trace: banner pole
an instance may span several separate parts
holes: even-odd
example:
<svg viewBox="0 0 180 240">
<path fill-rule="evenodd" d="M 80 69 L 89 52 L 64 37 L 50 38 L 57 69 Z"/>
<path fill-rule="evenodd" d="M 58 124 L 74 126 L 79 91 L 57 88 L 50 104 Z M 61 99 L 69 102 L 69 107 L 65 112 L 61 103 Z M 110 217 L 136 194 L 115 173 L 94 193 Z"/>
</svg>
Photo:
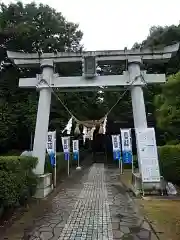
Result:
<svg viewBox="0 0 180 240">
<path fill-rule="evenodd" d="M 76 169 L 79 170 L 81 170 L 80 162 L 79 153 L 78 151 L 78 165 Z"/>
<path fill-rule="evenodd" d="M 54 147 L 55 153 L 54 158 L 55 156 L 54 162 L 55 160 L 54 165 L 54 170 L 53 183 L 55 189 L 56 187 L 57 178 L 56 173 L 56 130 L 54 133 Z"/>
<path fill-rule="evenodd" d="M 53 180 L 54 180 L 53 183 L 55 189 L 56 187 L 56 163 L 54 166 L 54 173 Z"/>
<path fill-rule="evenodd" d="M 68 175 L 69 177 L 70 169 L 70 157 L 68 152 Z"/>
<path fill-rule="evenodd" d="M 123 163 L 121 159 L 121 174 L 123 174 Z"/>
<path fill-rule="evenodd" d="M 120 164 L 121 160 L 119 157 L 119 170 L 121 167 L 121 162 Z"/>
<path fill-rule="evenodd" d="M 78 169 L 79 167 L 79 152 L 78 154 Z"/>
<path fill-rule="evenodd" d="M 132 175 L 134 172 L 134 164 L 133 153 L 132 156 Z"/>
</svg>

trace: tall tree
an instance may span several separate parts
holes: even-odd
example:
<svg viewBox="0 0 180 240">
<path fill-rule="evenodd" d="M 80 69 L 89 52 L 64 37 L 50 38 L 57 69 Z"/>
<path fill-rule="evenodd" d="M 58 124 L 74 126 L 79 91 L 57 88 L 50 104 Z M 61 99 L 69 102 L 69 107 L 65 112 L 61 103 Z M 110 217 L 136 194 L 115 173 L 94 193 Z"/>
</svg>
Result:
<svg viewBox="0 0 180 240">
<path fill-rule="evenodd" d="M 76 51 L 81 50 L 82 46 L 79 44 L 81 40 L 82 36 L 82 32 L 78 29 L 78 25 L 67 21 L 60 13 L 46 5 L 41 4 L 39 5 L 32 3 L 25 5 L 21 2 L 17 2 L 16 4 L 11 4 L 7 6 L 5 4 L 1 4 L 0 23 L 0 42 L 1 46 L 4 46 L 10 50 L 22 51 L 27 52 L 36 52 L 40 50 L 45 52 L 60 51 Z"/>
<path fill-rule="evenodd" d="M 180 88 L 180 72 L 176 73 L 176 74 L 169 76 L 167 83 L 162 87 L 162 93 L 158 95 L 156 95 L 154 103 L 156 107 L 156 114 L 158 127 L 165 131 L 166 133 L 166 141 L 170 141 L 174 140 L 178 142 L 180 142 L 180 98 L 179 94 Z"/>
<path fill-rule="evenodd" d="M 6 50 L 29 52 L 38 52 L 77 51 L 81 51 L 83 46 L 80 43 L 82 36 L 82 32 L 78 29 L 79 25 L 67 21 L 62 14 L 46 5 L 32 3 L 24 5 L 22 2 L 12 3 L 8 5 L 2 4 L 0 6 L 0 60 L 1 64 L 0 73 L 0 151 L 7 151 L 8 149 L 15 148 L 23 149 L 28 147 L 30 138 L 30 133 L 34 131 L 34 128 L 36 116 L 38 95 L 35 90 L 18 89 L 18 81 L 19 77 L 34 76 L 40 70 L 36 69 L 21 69 L 9 64 L 6 55 Z M 57 120 L 53 119 L 56 124 L 60 118 L 67 119 L 68 117 L 63 110 L 55 106 L 53 98 L 52 106 L 59 115 Z M 60 70 L 65 73 L 65 68 Z M 55 124 L 54 123 L 52 127 L 56 128 Z"/>
<path fill-rule="evenodd" d="M 168 78 L 168 82 L 163 86 L 158 86 L 148 87 L 148 91 L 146 91 L 145 96 L 147 100 L 146 105 L 152 114 L 154 121 L 155 126 L 157 122 L 158 143 L 163 144 L 167 141 L 171 140 L 175 140 L 179 139 L 178 135 L 178 131 L 174 129 L 178 127 L 178 113 L 177 115 L 176 124 L 169 111 L 169 108 L 173 107 L 173 113 L 176 112 L 176 107 L 175 101 L 170 106 L 171 100 L 171 96 L 176 96 L 177 91 L 178 87 L 178 81 L 179 75 L 174 75 Z M 151 27 L 148 37 L 140 44 L 136 43 L 134 47 L 138 46 L 142 48 L 158 49 L 170 45 L 174 44 L 180 41 L 180 25 L 176 26 L 172 25 L 163 27 L 159 26 L 155 26 Z M 149 72 L 162 73 L 166 73 L 167 76 L 170 76 L 171 74 L 175 74 L 179 71 L 180 67 L 180 51 L 166 64 L 150 65 L 146 66 Z M 167 94 L 167 89 L 175 88 L 171 92 L 172 95 Z M 171 80 L 176 78 L 176 82 Z M 175 87 L 175 82 L 177 83 Z"/>
</svg>

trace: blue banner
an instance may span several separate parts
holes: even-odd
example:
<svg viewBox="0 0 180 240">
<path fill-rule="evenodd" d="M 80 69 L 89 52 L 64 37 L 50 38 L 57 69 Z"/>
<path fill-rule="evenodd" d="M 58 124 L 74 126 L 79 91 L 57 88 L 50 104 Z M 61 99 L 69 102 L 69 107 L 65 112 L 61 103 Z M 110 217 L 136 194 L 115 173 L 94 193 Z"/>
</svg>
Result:
<svg viewBox="0 0 180 240">
<path fill-rule="evenodd" d="M 132 162 L 132 152 L 130 151 L 123 151 L 122 153 L 123 163 L 127 164 L 131 164 Z"/>
<path fill-rule="evenodd" d="M 53 168 L 56 164 L 56 161 L 55 154 L 52 150 L 49 154 L 50 162 L 52 167 L 53 165 Z"/>
<path fill-rule="evenodd" d="M 74 152 L 73 155 L 73 160 L 78 161 L 79 155 L 79 153 L 78 152 Z"/>
<path fill-rule="evenodd" d="M 64 155 L 65 160 L 68 161 L 69 159 L 69 152 L 65 152 Z"/>
<path fill-rule="evenodd" d="M 121 154 L 119 150 L 115 151 L 113 151 L 113 159 L 116 160 L 120 160 L 121 156 Z"/>
</svg>

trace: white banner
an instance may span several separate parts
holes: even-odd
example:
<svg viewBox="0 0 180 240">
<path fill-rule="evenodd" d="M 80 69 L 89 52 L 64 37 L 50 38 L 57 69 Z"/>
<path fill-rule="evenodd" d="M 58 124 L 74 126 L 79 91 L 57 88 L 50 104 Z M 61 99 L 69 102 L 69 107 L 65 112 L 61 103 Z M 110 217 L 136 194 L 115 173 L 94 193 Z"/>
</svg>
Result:
<svg viewBox="0 0 180 240">
<path fill-rule="evenodd" d="M 63 134 L 66 130 L 68 135 L 71 133 L 72 123 L 73 118 L 71 117 L 66 126 L 62 132 Z"/>
<path fill-rule="evenodd" d="M 93 140 L 93 134 L 95 130 L 95 127 L 93 127 L 92 129 L 91 127 L 90 136 L 90 140 Z"/>
<path fill-rule="evenodd" d="M 119 134 L 117 135 L 112 135 L 112 139 L 113 151 L 114 152 L 119 150 L 120 152 L 121 148 L 120 139 L 120 135 Z"/>
<path fill-rule="evenodd" d="M 160 174 L 158 156 L 156 142 L 155 133 L 154 128 L 148 128 L 144 129 L 137 129 L 136 132 L 137 149 L 138 153 L 138 161 L 139 163 L 142 176 L 142 181 L 145 182 L 160 182 Z"/>
<path fill-rule="evenodd" d="M 120 129 L 121 133 L 121 137 L 122 151 L 132 151 L 131 135 L 131 129 Z"/>
<path fill-rule="evenodd" d="M 73 140 L 73 153 L 78 152 L 79 152 L 79 140 Z"/>
<path fill-rule="evenodd" d="M 48 132 L 47 141 L 46 147 L 47 149 L 48 154 L 50 154 L 50 152 L 52 152 L 56 154 L 56 131 L 50 131 L 52 132 Z"/>
<path fill-rule="evenodd" d="M 83 141 L 84 145 L 87 137 L 87 127 L 85 125 L 83 128 Z"/>
<path fill-rule="evenodd" d="M 107 120 L 107 116 L 106 116 L 103 123 L 103 134 L 106 134 L 106 128 Z"/>
<path fill-rule="evenodd" d="M 69 153 L 70 151 L 70 137 L 62 137 L 62 144 L 64 153 Z"/>
</svg>

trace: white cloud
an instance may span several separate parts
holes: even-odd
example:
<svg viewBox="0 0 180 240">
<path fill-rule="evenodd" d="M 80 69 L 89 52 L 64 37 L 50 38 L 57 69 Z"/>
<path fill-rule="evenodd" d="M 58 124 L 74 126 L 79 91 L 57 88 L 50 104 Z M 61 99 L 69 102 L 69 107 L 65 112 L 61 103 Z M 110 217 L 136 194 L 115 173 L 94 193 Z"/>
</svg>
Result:
<svg viewBox="0 0 180 240">
<path fill-rule="evenodd" d="M 80 29 L 84 32 L 83 42 L 87 50 L 123 49 L 127 46 L 130 49 L 135 42 L 139 42 L 146 38 L 149 32 L 149 28 L 153 25 L 163 25 L 179 24 L 179 18 L 180 0 L 174 0 L 169 1 L 159 0 L 153 0 L 149 1 L 139 0 L 134 1 L 132 0 L 97 0 L 75 0 L 77 1 L 69 0 L 34 0 L 38 3 L 42 2 L 49 5 L 59 11 L 70 21 L 76 22 L 80 24 Z M 32 1 L 26 0 L 22 2 L 27 3 Z M 4 0 L 7 3 L 11 0 Z M 0 0 L 1 3 L 3 0 Z"/>
</svg>

